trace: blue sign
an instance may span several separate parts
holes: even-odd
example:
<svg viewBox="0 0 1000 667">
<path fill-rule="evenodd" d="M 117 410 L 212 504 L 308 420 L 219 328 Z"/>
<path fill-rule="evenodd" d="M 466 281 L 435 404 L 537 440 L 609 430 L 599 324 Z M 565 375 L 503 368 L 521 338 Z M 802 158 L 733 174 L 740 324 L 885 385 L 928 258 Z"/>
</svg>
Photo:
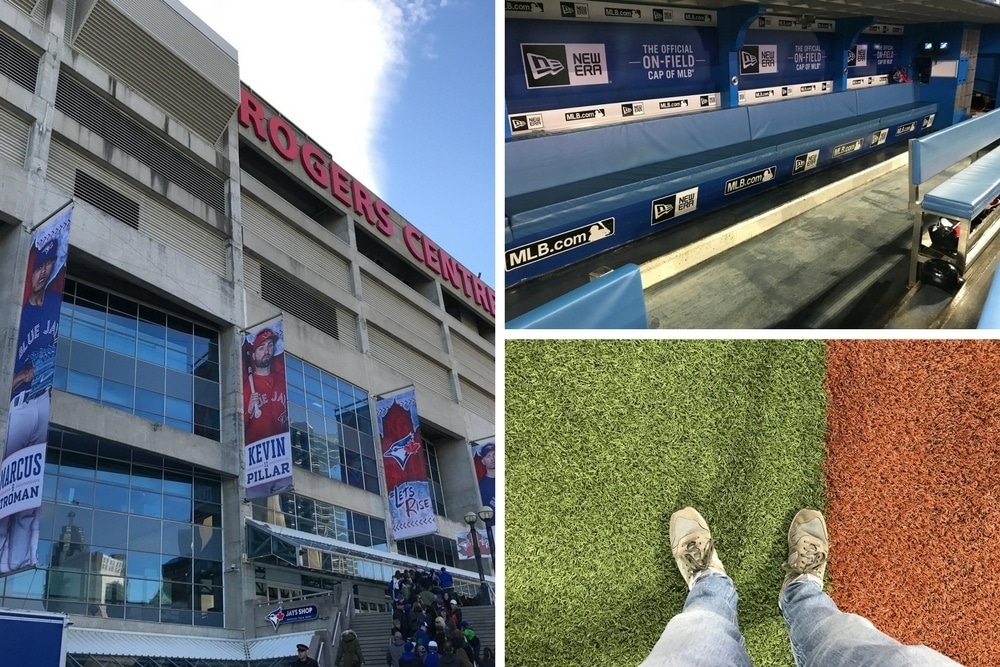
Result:
<svg viewBox="0 0 1000 667">
<path fill-rule="evenodd" d="M 506 26 L 505 65 L 507 110 L 509 114 L 590 106 L 706 93 L 714 90 L 719 65 L 717 30 L 685 26 L 667 26 L 602 23 L 595 24 L 569 23 L 558 21 L 507 21 Z"/>
<path fill-rule="evenodd" d="M 740 50 L 738 57 L 741 89 L 754 89 L 835 79 L 839 70 L 840 58 L 833 58 L 833 33 L 796 32 L 766 29 L 754 29 L 747 31 L 744 45 Z"/>
<path fill-rule="evenodd" d="M 315 620 L 318 616 L 318 608 L 314 605 L 293 608 L 285 610 L 280 607 L 267 615 L 266 620 L 272 624 L 276 631 L 280 624 Z"/>
</svg>

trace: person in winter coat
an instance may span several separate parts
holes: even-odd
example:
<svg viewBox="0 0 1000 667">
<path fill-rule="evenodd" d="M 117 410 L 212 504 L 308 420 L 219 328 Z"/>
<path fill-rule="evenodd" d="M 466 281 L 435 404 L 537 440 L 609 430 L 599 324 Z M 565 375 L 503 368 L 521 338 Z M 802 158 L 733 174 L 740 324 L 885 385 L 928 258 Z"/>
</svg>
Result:
<svg viewBox="0 0 1000 667">
<path fill-rule="evenodd" d="M 386 660 L 388 667 L 399 667 L 399 661 L 404 651 L 404 642 L 402 634 L 396 631 L 387 649 Z"/>
<path fill-rule="evenodd" d="M 318 663 L 315 659 L 308 656 L 308 646 L 304 644 L 297 644 L 297 658 L 290 663 L 289 667 L 318 667 Z"/>
<path fill-rule="evenodd" d="M 473 663 L 479 663 L 480 649 L 481 643 L 475 632 L 467 621 L 463 621 L 461 624 L 462 632 L 466 640 L 472 648 L 473 652 Z"/>
<path fill-rule="evenodd" d="M 492 648 L 487 647 L 483 649 L 482 659 L 479 664 L 479 667 L 496 667 L 496 661 L 494 653 Z"/>
<path fill-rule="evenodd" d="M 423 667 L 423 662 L 416 652 L 416 645 L 412 642 L 406 642 L 404 645 L 404 651 L 399 661 L 400 667 Z"/>
<path fill-rule="evenodd" d="M 465 637 L 461 629 L 457 628 L 451 632 L 450 638 L 450 642 L 457 653 L 464 652 L 469 661 L 470 665 L 474 664 L 476 658 L 473 649 Z"/>
<path fill-rule="evenodd" d="M 427 652 L 424 658 L 424 667 L 439 667 L 441 655 L 438 652 L 438 643 L 433 640 L 429 642 Z"/>
<path fill-rule="evenodd" d="M 456 650 L 450 641 L 446 641 L 444 644 L 440 662 L 440 667 L 472 667 L 472 663 L 468 659 L 467 654 L 461 650 Z"/>
<path fill-rule="evenodd" d="M 364 664 L 364 660 L 361 646 L 356 633 L 352 630 L 347 630 L 342 633 L 335 664 L 345 667 L 362 667 Z"/>
<path fill-rule="evenodd" d="M 429 629 L 427 622 L 423 621 L 419 626 L 415 636 L 416 643 L 418 646 L 422 646 L 426 648 L 430 640 Z"/>
</svg>

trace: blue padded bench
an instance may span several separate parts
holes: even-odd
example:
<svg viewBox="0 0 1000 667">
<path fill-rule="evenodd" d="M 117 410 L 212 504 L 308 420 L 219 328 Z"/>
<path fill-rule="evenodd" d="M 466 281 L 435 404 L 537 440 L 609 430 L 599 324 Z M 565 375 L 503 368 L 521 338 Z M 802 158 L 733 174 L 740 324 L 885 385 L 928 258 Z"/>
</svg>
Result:
<svg viewBox="0 0 1000 667">
<path fill-rule="evenodd" d="M 912 140 L 910 144 L 910 204 L 915 213 L 910 271 L 910 284 L 915 284 L 920 259 L 938 256 L 921 245 L 926 222 L 942 216 L 958 220 L 960 224 L 958 248 L 953 254 L 954 262 L 962 273 L 974 261 L 985 244 L 996 233 L 996 229 L 985 231 L 992 225 L 984 225 L 972 240 L 972 221 L 984 211 L 992 200 L 1000 195 L 1000 149 L 993 150 L 981 157 L 976 158 L 985 148 L 1000 140 L 1000 110 L 994 110 L 948 127 L 933 135 Z M 973 162 L 923 194 L 923 185 L 960 161 L 971 156 Z M 986 222 L 992 223 L 997 217 L 989 213 Z"/>
<path fill-rule="evenodd" d="M 803 153 L 826 147 L 830 157 L 820 157 L 821 166 L 844 156 L 833 156 L 832 147 L 867 136 L 882 129 L 898 128 L 936 112 L 936 105 L 917 101 L 915 84 L 897 84 L 762 104 L 609 126 L 570 133 L 519 138 L 506 144 L 506 231 L 508 286 L 666 228 L 669 224 L 651 224 L 650 205 L 655 199 L 699 187 L 696 214 L 718 208 L 737 198 L 722 195 L 726 180 L 778 164 L 775 184 L 792 176 L 792 160 Z M 614 216 L 614 235 L 546 259 L 528 262 L 532 253 L 524 253 L 517 259 L 527 266 L 511 266 L 511 251 Z M 924 129 L 919 121 L 907 131 L 917 135 Z M 737 196 L 759 193 L 763 188 L 754 188 Z M 677 218 L 681 223 L 694 215 Z"/>
<path fill-rule="evenodd" d="M 647 329 L 647 314 L 639 267 L 634 264 L 627 264 L 563 295 L 506 323 L 507 329 Z"/>
</svg>

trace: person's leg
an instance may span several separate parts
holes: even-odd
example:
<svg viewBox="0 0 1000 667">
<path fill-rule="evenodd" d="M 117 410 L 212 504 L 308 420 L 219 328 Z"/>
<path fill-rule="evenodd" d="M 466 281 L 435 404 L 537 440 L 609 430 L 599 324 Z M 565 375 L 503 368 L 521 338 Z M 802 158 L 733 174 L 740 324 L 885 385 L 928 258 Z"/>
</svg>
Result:
<svg viewBox="0 0 1000 667">
<path fill-rule="evenodd" d="M 866 619 L 858 615 L 841 612 L 831 598 L 821 590 L 829 550 L 828 535 L 822 514 L 814 510 L 801 510 L 793 520 L 789 533 L 789 557 L 784 566 L 786 577 L 778 600 L 788 629 L 794 659 L 798 667 L 864 667 L 953 666 L 957 663 L 925 646 L 906 646 L 879 631 Z"/>
<path fill-rule="evenodd" d="M 687 598 L 682 612 L 671 619 L 641 667 L 683 666 L 688 667 L 751 666 L 751 662 L 744 645 L 744 641 L 738 626 L 737 613 L 738 596 L 732 581 L 727 575 L 709 572 L 696 581 Z"/>
<path fill-rule="evenodd" d="M 670 542 L 678 567 L 690 590 L 682 612 L 670 621 L 641 667 L 714 667 L 723 666 L 750 667 L 751 662 L 738 626 L 737 609 L 738 596 L 732 581 L 727 575 L 718 557 L 706 522 L 697 511 L 691 508 L 685 508 L 673 514 L 670 524 Z"/>
</svg>

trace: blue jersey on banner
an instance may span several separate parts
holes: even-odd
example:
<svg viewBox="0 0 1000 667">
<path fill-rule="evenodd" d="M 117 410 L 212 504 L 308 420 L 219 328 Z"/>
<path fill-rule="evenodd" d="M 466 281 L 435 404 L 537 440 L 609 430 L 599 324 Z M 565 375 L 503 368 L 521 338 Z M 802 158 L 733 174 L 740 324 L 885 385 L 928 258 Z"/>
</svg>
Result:
<svg viewBox="0 0 1000 667">
<path fill-rule="evenodd" d="M 31 382 L 22 382 L 12 388 L 12 397 L 23 391 L 36 392 L 46 389 L 52 384 L 54 372 L 57 336 L 62 298 L 60 294 L 45 290 L 43 302 L 38 305 L 24 303 L 17 347 L 15 367 L 15 376 L 30 366 L 33 370 Z"/>
</svg>

